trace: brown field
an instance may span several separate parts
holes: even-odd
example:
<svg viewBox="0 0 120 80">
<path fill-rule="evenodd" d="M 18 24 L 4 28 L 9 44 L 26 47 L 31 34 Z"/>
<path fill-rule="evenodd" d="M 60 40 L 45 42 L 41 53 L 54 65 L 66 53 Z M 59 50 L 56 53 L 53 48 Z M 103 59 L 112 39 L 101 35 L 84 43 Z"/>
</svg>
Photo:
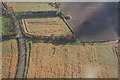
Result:
<svg viewBox="0 0 120 80">
<path fill-rule="evenodd" d="M 2 78 L 14 78 L 15 75 L 17 62 L 18 58 L 18 54 L 17 41 L 15 40 L 10 40 L 8 41 L 3 41 L 2 46 Z"/>
<path fill-rule="evenodd" d="M 117 78 L 118 76 L 118 61 L 116 55 L 113 50 L 116 46 L 117 48 L 117 43 L 111 43 L 99 44 L 95 44 L 92 46 L 88 44 L 84 45 L 86 46 L 67 45 L 57 45 L 41 43 L 33 43 L 31 47 L 30 62 L 29 66 L 28 73 L 27 77 L 30 78 Z"/>
<path fill-rule="evenodd" d="M 38 36 L 63 36 L 72 35 L 72 34 L 68 27 L 63 21 L 61 18 L 57 17 L 53 17 L 51 18 L 39 18 L 25 19 L 22 20 L 24 29 L 26 33 L 27 33 Z"/>
<path fill-rule="evenodd" d="M 56 9 L 48 4 L 46 1 L 46 3 L 42 2 L 10 2 L 6 4 L 8 5 L 7 6 L 13 10 L 15 12 L 22 12 L 35 11 L 33 12 L 38 11 L 55 11 Z M 21 7 L 21 5 L 22 5 L 22 6 Z"/>
</svg>

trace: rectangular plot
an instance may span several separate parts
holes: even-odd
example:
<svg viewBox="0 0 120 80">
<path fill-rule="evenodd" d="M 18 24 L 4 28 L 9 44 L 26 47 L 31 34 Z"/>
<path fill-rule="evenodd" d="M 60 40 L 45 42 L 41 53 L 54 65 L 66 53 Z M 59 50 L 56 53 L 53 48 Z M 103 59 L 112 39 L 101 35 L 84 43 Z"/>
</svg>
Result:
<svg viewBox="0 0 120 80">
<path fill-rule="evenodd" d="M 8 5 L 7 6 L 13 9 L 14 12 L 26 12 L 31 11 L 29 12 L 34 11 L 53 11 L 57 10 L 53 7 L 48 4 L 50 3 L 44 2 L 10 2 L 6 4 Z"/>
<path fill-rule="evenodd" d="M 118 74 L 118 71 L 116 67 L 118 66 L 117 62 L 117 58 L 111 58 L 115 55 L 111 53 L 112 48 L 106 52 L 107 51 L 104 51 L 100 50 L 102 46 L 104 50 L 104 45 L 93 45 L 95 46 L 87 45 L 83 46 L 67 45 L 56 45 L 58 46 L 51 44 L 39 43 L 35 43 L 33 44 L 32 44 L 30 60 L 30 64 L 28 72 L 27 78 L 35 78 L 33 77 L 40 78 L 117 78 Z M 108 54 L 112 55 L 108 57 L 105 56 Z M 106 48 L 109 48 L 107 45 L 106 46 Z M 114 62 L 111 62 L 112 61 Z"/>
<path fill-rule="evenodd" d="M 26 33 L 30 33 L 37 36 L 43 35 L 41 36 L 45 35 L 43 36 L 53 36 L 51 35 L 58 36 L 63 36 L 72 35 L 72 34 L 68 27 L 61 18 L 57 17 L 53 17 L 51 18 L 33 18 L 31 19 L 27 18 L 29 19 L 24 19 L 22 20 L 24 24 L 24 27 L 26 28 L 23 28 L 27 30 L 24 30 L 28 32 Z"/>
</svg>

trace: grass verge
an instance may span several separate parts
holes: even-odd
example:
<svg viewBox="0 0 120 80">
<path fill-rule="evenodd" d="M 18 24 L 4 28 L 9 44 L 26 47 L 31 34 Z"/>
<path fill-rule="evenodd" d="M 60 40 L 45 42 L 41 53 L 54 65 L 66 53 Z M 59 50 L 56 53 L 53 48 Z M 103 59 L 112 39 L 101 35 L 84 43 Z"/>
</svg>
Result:
<svg viewBox="0 0 120 80">
<path fill-rule="evenodd" d="M 29 39 L 26 43 L 26 64 L 25 68 L 26 66 L 25 70 L 26 68 L 25 73 L 25 78 L 27 78 L 28 69 L 29 67 L 30 57 L 31 47 L 31 43 L 32 43 Z"/>
<path fill-rule="evenodd" d="M 78 43 L 74 42 L 70 41 L 72 42 L 66 41 L 58 41 L 46 40 L 37 40 L 31 39 L 32 43 L 51 43 L 57 45 L 70 45 L 83 46 L 86 44 L 84 43 Z"/>
</svg>

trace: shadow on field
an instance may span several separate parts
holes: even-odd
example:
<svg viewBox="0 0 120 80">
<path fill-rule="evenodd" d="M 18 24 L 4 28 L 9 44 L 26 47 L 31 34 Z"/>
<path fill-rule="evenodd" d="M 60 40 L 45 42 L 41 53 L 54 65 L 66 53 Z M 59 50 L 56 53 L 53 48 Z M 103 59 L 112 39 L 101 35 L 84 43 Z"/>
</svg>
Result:
<svg viewBox="0 0 120 80">
<path fill-rule="evenodd" d="M 49 18 L 58 17 L 58 15 L 43 15 L 35 14 L 32 14 L 28 15 L 23 15 L 19 17 L 26 19 L 29 19 L 32 18 L 30 19 L 35 18 Z"/>
</svg>

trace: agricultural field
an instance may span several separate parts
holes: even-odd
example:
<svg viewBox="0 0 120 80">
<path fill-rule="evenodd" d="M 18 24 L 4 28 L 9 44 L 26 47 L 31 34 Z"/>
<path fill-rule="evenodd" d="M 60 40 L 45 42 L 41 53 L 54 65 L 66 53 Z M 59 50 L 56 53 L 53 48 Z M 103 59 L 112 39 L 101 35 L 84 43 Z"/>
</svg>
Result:
<svg viewBox="0 0 120 80">
<path fill-rule="evenodd" d="M 28 11 L 32 12 L 43 11 L 56 11 L 56 9 L 50 5 L 48 4 L 50 3 L 44 2 L 33 2 L 35 3 L 31 2 L 33 3 L 29 2 L 11 2 L 7 3 L 7 6 L 13 10 L 15 12 L 30 12 Z M 21 5 L 22 5 L 22 6 L 21 7 Z"/>
<path fill-rule="evenodd" d="M 15 76 L 17 64 L 18 58 L 18 52 L 17 41 L 15 40 L 10 40 L 8 41 L 3 41 L 2 44 L 2 78 L 14 78 Z"/>
<path fill-rule="evenodd" d="M 97 43 L 93 45 L 87 44 L 83 46 L 69 45 L 56 45 L 45 43 L 32 43 L 31 47 L 30 60 L 28 72 L 27 78 L 117 78 L 118 76 L 118 62 L 114 48 L 117 47 L 117 43 Z"/>
<path fill-rule="evenodd" d="M 50 36 L 48 37 L 53 36 L 51 37 L 56 36 L 58 37 L 59 36 L 66 36 L 64 37 L 68 36 L 66 37 L 71 36 L 72 36 L 72 32 L 70 31 L 68 27 L 61 18 L 57 17 L 49 17 L 45 18 L 34 18 L 22 19 L 22 21 L 25 33 L 31 34 L 37 36 Z"/>
<path fill-rule="evenodd" d="M 1 30 L 2 36 L 15 35 L 18 33 L 18 30 L 14 23 L 14 21 L 12 17 L 8 14 L 4 15 L 2 15 L 1 19 L 2 17 L 2 23 L 1 27 L 2 25 Z"/>
</svg>

